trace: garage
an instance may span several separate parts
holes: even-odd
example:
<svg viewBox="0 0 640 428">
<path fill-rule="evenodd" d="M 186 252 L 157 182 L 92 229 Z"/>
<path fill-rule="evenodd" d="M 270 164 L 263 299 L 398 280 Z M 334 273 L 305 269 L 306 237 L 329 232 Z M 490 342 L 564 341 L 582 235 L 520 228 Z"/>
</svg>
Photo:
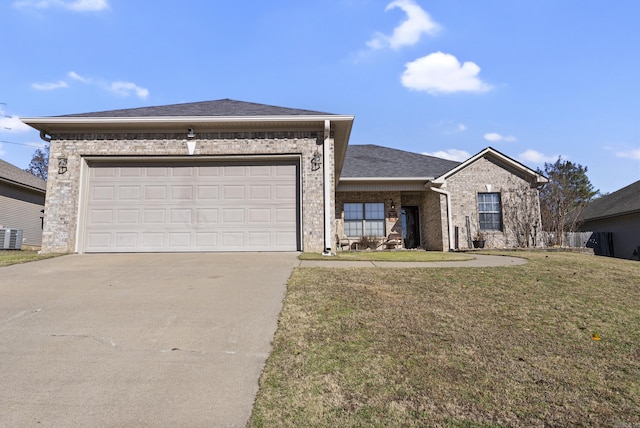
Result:
<svg viewBox="0 0 640 428">
<path fill-rule="evenodd" d="M 291 160 L 274 161 L 262 162 L 133 162 L 93 161 L 88 163 L 86 193 L 81 225 L 81 252 L 177 252 L 200 251 L 296 251 L 300 249 L 299 169 L 298 162 Z"/>
</svg>

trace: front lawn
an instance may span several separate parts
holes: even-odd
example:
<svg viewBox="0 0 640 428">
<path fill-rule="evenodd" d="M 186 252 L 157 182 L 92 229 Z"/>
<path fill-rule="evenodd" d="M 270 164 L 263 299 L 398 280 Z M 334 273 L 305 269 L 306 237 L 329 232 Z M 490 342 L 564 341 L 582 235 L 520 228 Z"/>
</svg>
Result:
<svg viewBox="0 0 640 428">
<path fill-rule="evenodd" d="M 402 250 L 398 251 L 342 251 L 338 252 L 333 256 L 327 256 L 317 253 L 303 253 L 299 255 L 299 260 L 327 260 L 331 261 L 335 260 L 354 261 L 387 261 L 418 262 L 464 261 L 465 260 L 472 260 L 474 257 L 468 254 L 462 253 L 410 250 Z"/>
<path fill-rule="evenodd" d="M 361 268 L 297 268 L 291 276 L 272 351 L 261 378 L 259 391 L 249 426 L 342 426 L 474 426 L 639 426 L 640 414 L 640 262 L 568 253 L 516 253 L 531 260 L 526 265 L 494 268 L 449 268 L 401 269 Z"/>
<path fill-rule="evenodd" d="M 3 250 L 0 250 L 0 267 L 40 260 L 42 260 L 54 257 L 60 256 L 62 254 L 40 254 L 36 251 Z"/>
</svg>

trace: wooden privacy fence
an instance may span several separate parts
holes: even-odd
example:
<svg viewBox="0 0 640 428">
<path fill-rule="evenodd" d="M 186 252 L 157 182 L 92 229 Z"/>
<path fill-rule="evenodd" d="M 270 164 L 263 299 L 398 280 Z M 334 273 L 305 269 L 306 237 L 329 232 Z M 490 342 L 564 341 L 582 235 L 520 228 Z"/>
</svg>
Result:
<svg viewBox="0 0 640 428">
<path fill-rule="evenodd" d="M 562 243 L 562 247 L 577 248 L 586 248 L 594 232 L 564 232 Z M 541 243 L 546 247 L 559 246 L 559 241 L 556 237 L 556 232 L 550 232 L 542 231 L 540 234 Z"/>
</svg>

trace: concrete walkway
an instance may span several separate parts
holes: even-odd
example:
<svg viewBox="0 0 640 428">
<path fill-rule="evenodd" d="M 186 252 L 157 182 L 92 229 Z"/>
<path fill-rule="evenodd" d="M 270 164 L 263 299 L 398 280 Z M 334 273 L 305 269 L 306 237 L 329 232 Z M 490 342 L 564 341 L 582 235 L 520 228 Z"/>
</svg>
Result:
<svg viewBox="0 0 640 428">
<path fill-rule="evenodd" d="M 258 386 L 258 380 L 270 350 L 288 279 L 293 268 L 298 265 L 297 253 L 118 254 L 72 255 L 36 262 L 0 268 L 0 425 L 8 427 L 91 427 L 95 426 L 142 427 L 243 427 L 249 418 Z"/>
<path fill-rule="evenodd" d="M 298 267 L 330 267 L 339 268 L 362 267 L 401 268 L 424 268 L 447 267 L 488 267 L 511 266 L 526 264 L 529 261 L 523 258 L 504 256 L 488 255 L 472 254 L 476 259 L 463 261 L 425 262 L 389 262 L 367 261 L 345 261 L 337 260 L 327 257 L 326 260 L 312 261 L 300 261 Z"/>
</svg>

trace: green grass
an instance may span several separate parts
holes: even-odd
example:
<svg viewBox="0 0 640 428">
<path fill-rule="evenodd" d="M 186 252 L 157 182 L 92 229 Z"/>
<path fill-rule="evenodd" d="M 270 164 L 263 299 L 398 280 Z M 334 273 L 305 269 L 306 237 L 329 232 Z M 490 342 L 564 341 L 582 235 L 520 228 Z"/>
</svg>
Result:
<svg viewBox="0 0 640 428">
<path fill-rule="evenodd" d="M 12 250 L 10 251 L 0 251 L 0 267 L 8 266 L 10 265 L 35 261 L 47 259 L 55 257 L 62 255 L 63 254 L 40 254 L 36 251 L 18 251 Z"/>
<path fill-rule="evenodd" d="M 640 419 L 640 263 L 578 254 L 517 252 L 531 261 L 527 265 L 493 268 L 452 268 L 408 269 L 354 268 L 345 269 L 297 268 L 292 275 L 270 355 L 260 381 L 260 387 L 249 426 L 347 426 L 440 426 L 463 427 L 536 426 L 638 426 Z M 592 340 L 596 333 L 602 340 Z"/>
<path fill-rule="evenodd" d="M 387 261 L 410 262 L 428 262 L 457 261 L 472 260 L 474 257 L 468 254 L 462 253 L 454 253 L 418 251 L 338 251 L 335 256 L 327 256 L 317 253 L 301 253 L 298 259 L 303 260 L 357 261 Z"/>
</svg>

